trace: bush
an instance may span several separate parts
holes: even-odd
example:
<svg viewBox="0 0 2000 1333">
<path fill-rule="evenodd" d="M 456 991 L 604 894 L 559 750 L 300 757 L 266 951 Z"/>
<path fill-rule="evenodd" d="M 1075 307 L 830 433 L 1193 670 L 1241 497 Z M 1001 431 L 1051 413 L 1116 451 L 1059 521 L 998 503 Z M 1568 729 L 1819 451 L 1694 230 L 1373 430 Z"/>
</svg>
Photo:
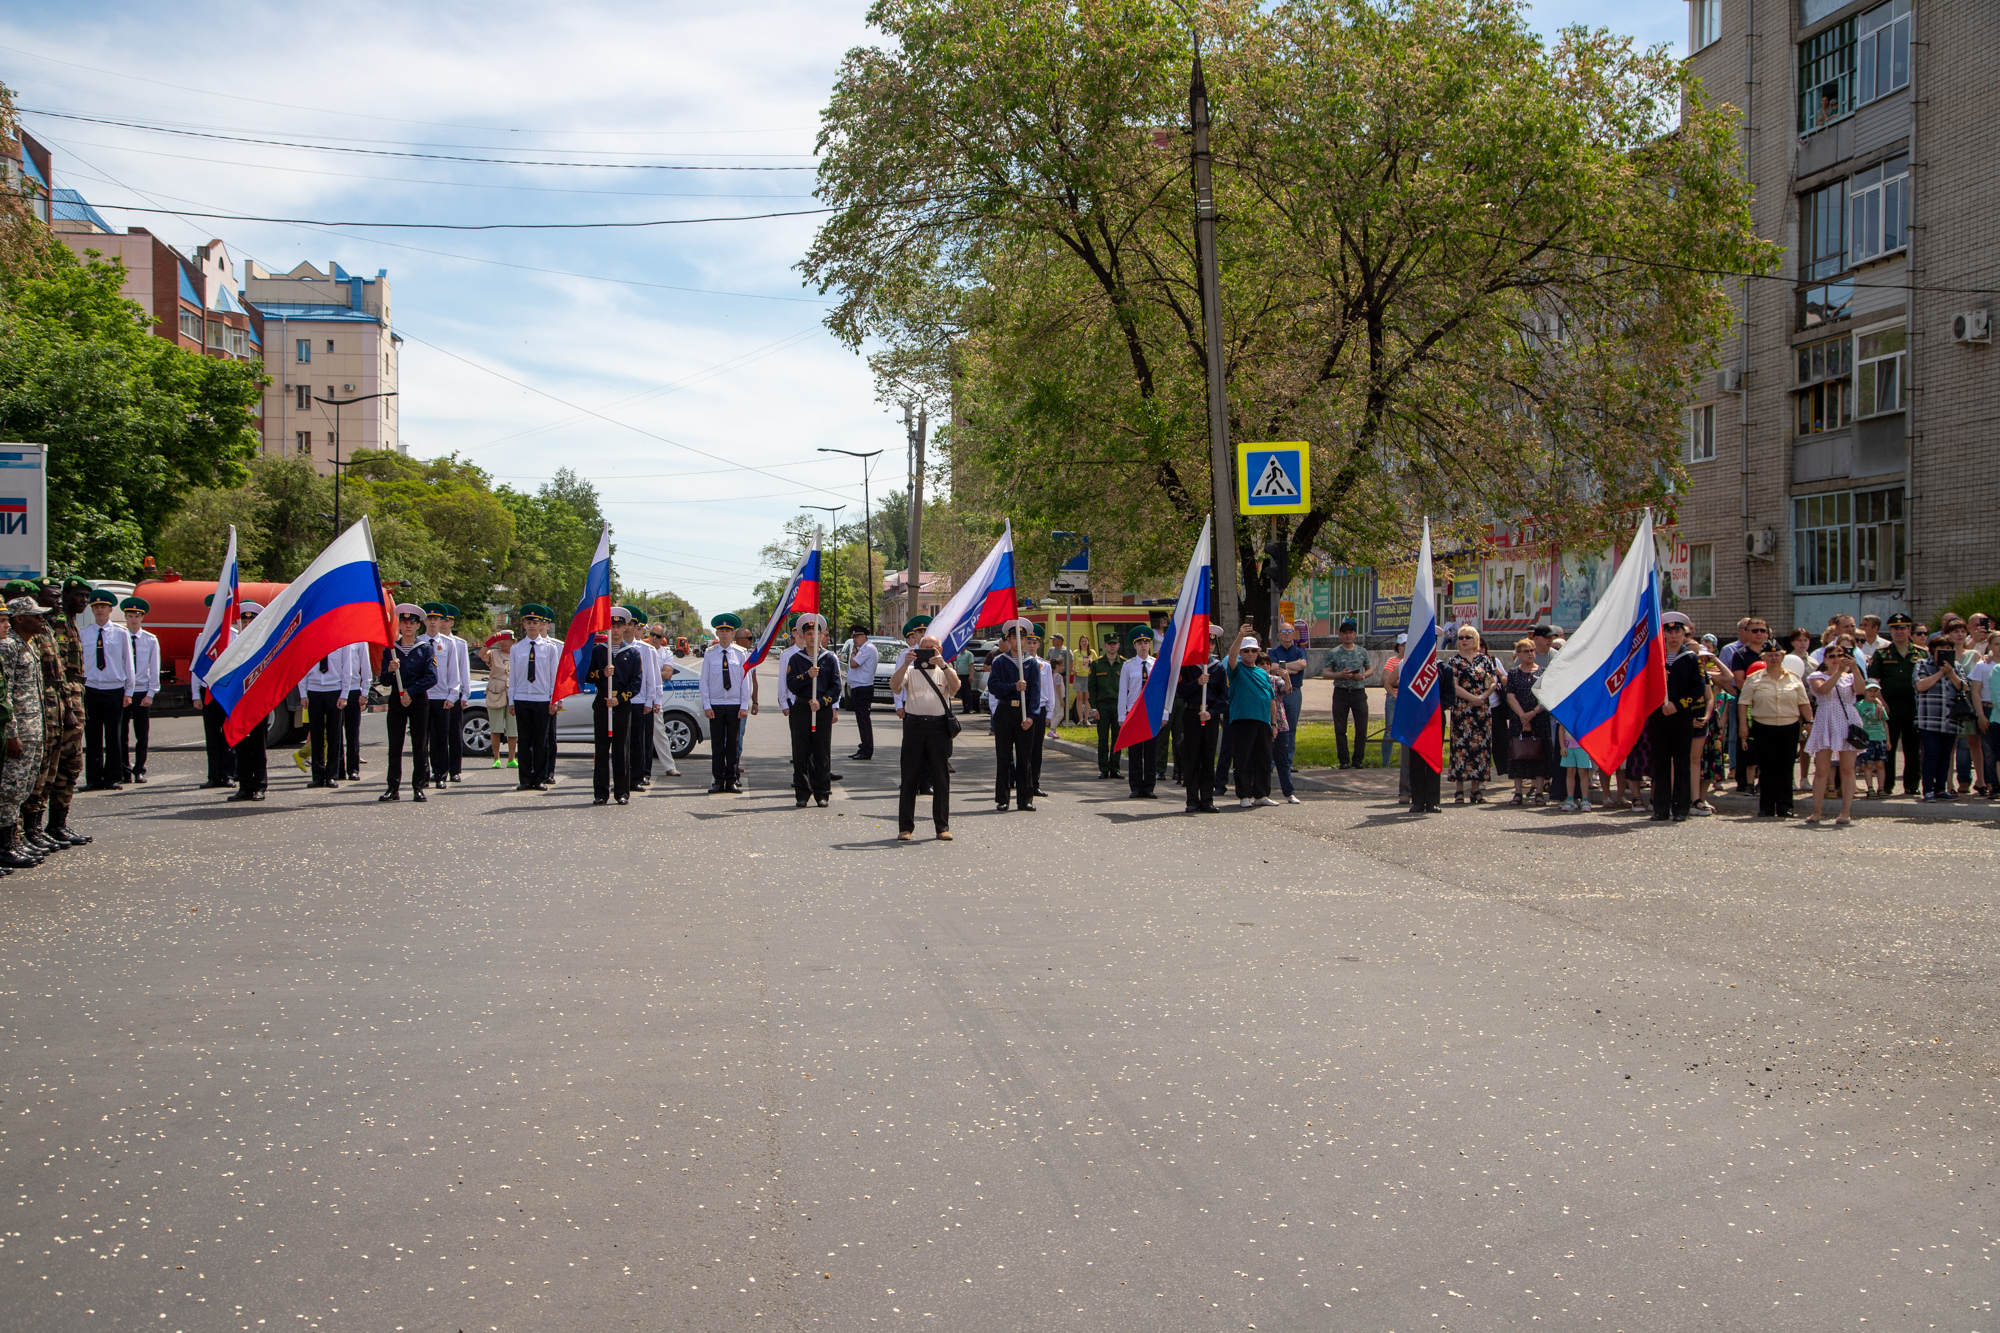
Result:
<svg viewBox="0 0 2000 1333">
<path fill-rule="evenodd" d="M 1934 629 L 1941 623 L 1944 615 L 1955 614 L 1965 619 L 1975 612 L 1981 612 L 1991 617 L 2000 616 L 2000 583 L 1994 583 L 1959 593 L 1932 615 L 1927 622 Z"/>
</svg>

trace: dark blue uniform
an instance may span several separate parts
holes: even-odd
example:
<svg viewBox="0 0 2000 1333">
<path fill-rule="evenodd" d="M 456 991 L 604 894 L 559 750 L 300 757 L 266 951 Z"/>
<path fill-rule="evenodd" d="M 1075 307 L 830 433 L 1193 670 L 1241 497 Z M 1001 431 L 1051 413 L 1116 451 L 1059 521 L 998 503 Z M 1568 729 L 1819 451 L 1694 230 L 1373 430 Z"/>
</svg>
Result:
<svg viewBox="0 0 2000 1333">
<path fill-rule="evenodd" d="M 421 642 L 409 649 L 395 644 L 383 650 L 378 679 L 391 690 L 388 718 L 387 798 L 400 796 L 402 758 L 406 729 L 412 751 L 412 783 L 415 799 L 422 801 L 430 778 L 427 759 L 428 690 L 437 682 L 437 664 L 430 644 Z M 407 693 L 410 702 L 405 706 L 397 692 Z"/>
<path fill-rule="evenodd" d="M 595 691 L 592 707 L 594 742 L 594 803 L 603 804 L 614 795 L 620 805 L 628 801 L 631 785 L 631 737 L 644 711 L 631 703 L 643 684 L 643 660 L 635 645 L 622 645 L 611 659 L 611 685 L 609 702 L 604 685 L 608 646 L 600 642 L 592 646 L 585 678 Z"/>
<path fill-rule="evenodd" d="M 1040 669 L 1023 670 L 1013 657 L 1003 652 L 995 655 L 990 666 L 987 690 L 996 703 L 991 721 L 996 753 L 996 805 L 1003 810 L 1008 809 L 1010 789 L 1015 792 L 1020 809 L 1033 810 L 1032 738 L 1021 722 L 1039 713 L 1041 704 Z"/>
</svg>

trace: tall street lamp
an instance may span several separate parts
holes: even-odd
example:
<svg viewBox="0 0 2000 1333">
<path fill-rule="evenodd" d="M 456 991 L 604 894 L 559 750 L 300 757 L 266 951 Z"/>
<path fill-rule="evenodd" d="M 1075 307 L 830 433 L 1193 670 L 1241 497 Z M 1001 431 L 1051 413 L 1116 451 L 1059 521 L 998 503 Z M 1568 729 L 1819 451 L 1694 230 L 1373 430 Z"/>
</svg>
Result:
<svg viewBox="0 0 2000 1333">
<path fill-rule="evenodd" d="M 829 526 L 835 523 L 833 516 L 843 509 L 845 505 L 833 506 L 805 505 L 801 507 L 815 509 L 829 514 Z M 821 583 L 823 588 L 829 586 L 831 581 L 826 578 L 826 571 L 822 567 L 821 574 Z M 827 616 L 829 624 L 829 632 L 833 632 L 833 616 Z M 822 605 L 821 614 L 826 615 L 826 608 Z"/>
<path fill-rule="evenodd" d="M 334 528 L 336 537 L 340 531 L 340 509 L 342 472 L 343 464 L 340 458 L 341 441 L 340 420 L 340 409 L 344 406 L 375 399 L 398 396 L 397 391 L 386 391 L 342 399 L 337 399 L 330 396 L 316 397 L 314 401 L 335 407 L 335 423 L 333 435 L 334 453 L 333 465 L 335 469 Z"/>
<path fill-rule="evenodd" d="M 865 453 L 829 447 L 819 447 L 818 452 L 833 452 L 864 460 L 864 541 L 868 572 L 867 577 L 869 614 L 868 624 L 871 635 L 876 629 L 874 582 L 872 559 L 872 537 L 871 510 L 869 498 L 869 471 L 867 461 L 881 454 L 883 450 L 877 450 Z"/>
</svg>

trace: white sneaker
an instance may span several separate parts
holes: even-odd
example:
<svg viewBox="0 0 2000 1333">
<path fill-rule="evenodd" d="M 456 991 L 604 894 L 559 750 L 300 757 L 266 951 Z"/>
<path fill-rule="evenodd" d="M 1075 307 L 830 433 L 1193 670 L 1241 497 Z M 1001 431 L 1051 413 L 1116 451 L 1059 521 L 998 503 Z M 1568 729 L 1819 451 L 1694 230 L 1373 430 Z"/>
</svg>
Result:
<svg viewBox="0 0 2000 1333">
<path fill-rule="evenodd" d="M 1301 803 L 1300 799 L 1294 794 L 1287 798 L 1287 803 L 1295 805 Z"/>
<path fill-rule="evenodd" d="M 1251 809 L 1258 803 L 1251 799 L 1246 798 L 1239 800 L 1239 808 L 1244 809 Z"/>
<path fill-rule="evenodd" d="M 1267 806 L 1277 806 L 1282 803 L 1274 797 L 1267 796 L 1261 799 L 1261 804 Z"/>
<path fill-rule="evenodd" d="M 681 771 L 676 767 L 670 767 L 663 770 L 665 775 L 678 777 L 681 776 Z"/>
</svg>

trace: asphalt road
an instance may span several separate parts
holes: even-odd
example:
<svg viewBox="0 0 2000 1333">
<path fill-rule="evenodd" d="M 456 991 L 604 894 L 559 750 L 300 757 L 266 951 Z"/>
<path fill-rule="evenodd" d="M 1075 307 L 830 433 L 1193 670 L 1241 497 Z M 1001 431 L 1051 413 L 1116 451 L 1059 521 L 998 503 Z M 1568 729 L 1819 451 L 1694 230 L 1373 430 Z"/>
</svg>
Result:
<svg viewBox="0 0 2000 1333">
<path fill-rule="evenodd" d="M 95 844 L 0 883 L 0 967 L 7 999 L 0 1081 L 0 1168 L 14 1199 L 0 1234 L 0 1324 L 26 1330 L 949 1328 L 953 1329 L 1997 1329 L 1993 827 L 1872 820 L 1838 832 L 1720 817 L 1679 825 L 1484 806 L 1413 822 L 1372 801 L 1309 795 L 1305 806 L 1185 818 L 1176 797 L 1136 803 L 1086 763 L 1051 757 L 1039 813 L 993 814 L 990 745 L 970 729 L 960 744 L 956 842 L 893 843 L 895 723 L 873 765 L 846 761 L 831 809 L 794 810 L 775 716 L 752 723 L 749 794 L 707 797 L 703 756 L 628 808 L 591 808 L 582 755 L 553 794 L 523 797 L 488 767 L 425 806 L 378 806 L 372 782 L 322 794 L 281 764 L 269 803 L 243 809 L 197 791 L 199 754 L 159 754 L 152 784 L 78 803 Z"/>
</svg>

